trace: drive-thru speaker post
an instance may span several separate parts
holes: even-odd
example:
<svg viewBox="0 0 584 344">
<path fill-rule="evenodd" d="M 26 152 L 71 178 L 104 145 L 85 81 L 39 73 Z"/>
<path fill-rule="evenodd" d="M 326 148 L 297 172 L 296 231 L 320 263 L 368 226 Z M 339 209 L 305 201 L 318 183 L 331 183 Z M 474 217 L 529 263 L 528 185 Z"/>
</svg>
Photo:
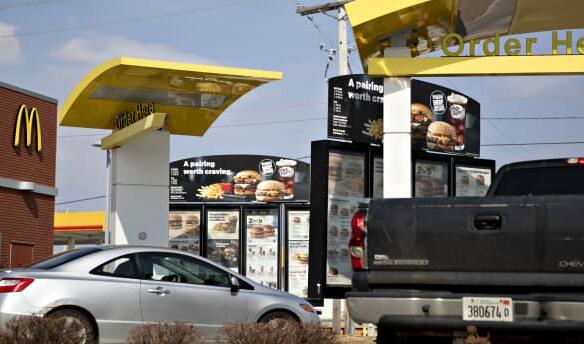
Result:
<svg viewBox="0 0 584 344">
<path fill-rule="evenodd" d="M 282 79 L 282 73 L 278 72 L 179 63 L 121 57 L 108 61 L 92 70 L 73 90 L 59 112 L 59 124 L 65 126 L 112 130 L 111 134 L 103 138 L 100 143 L 101 148 L 108 151 L 107 202 L 107 244 L 133 244 L 163 246 L 168 246 L 169 176 L 170 135 L 203 136 L 216 119 L 232 104 L 243 95 L 268 82 Z"/>
</svg>

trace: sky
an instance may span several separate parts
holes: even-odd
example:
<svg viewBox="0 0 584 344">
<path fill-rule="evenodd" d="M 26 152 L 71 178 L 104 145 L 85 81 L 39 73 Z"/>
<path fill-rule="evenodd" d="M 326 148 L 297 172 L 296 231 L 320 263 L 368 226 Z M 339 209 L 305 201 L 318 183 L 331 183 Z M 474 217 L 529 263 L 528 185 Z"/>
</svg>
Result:
<svg viewBox="0 0 584 344">
<path fill-rule="evenodd" d="M 182 62 L 280 71 L 284 73 L 283 80 L 264 85 L 240 99 L 223 114 L 203 137 L 173 136 L 171 140 L 171 160 L 214 154 L 264 154 L 309 160 L 311 140 L 326 139 L 327 87 L 325 71 L 328 60 L 320 46 L 335 47 L 337 25 L 335 19 L 316 14 L 311 21 L 294 13 L 298 0 L 3 0 L 0 4 L 0 81 L 27 89 L 58 99 L 60 107 L 77 83 L 96 66 L 113 57 L 126 56 Z M 567 77 L 529 77 L 437 78 L 424 80 L 455 89 L 472 97 L 481 103 L 482 127 L 481 144 L 504 144 L 584 141 L 584 77 Z M 59 127 L 57 154 L 57 211 L 84 211 L 105 209 L 105 199 L 63 204 L 70 201 L 105 196 L 106 177 L 105 153 L 91 145 L 108 133 L 102 130 Z M 498 166 L 513 161 L 584 155 L 584 144 L 549 144 L 520 146 L 482 146 L 481 157 L 496 160 Z M 546 117 L 550 116 L 583 118 L 536 120 L 485 119 L 489 117 Z M 352 73 L 362 73 L 361 64 L 355 52 L 349 57 Z M 550 33 L 535 34 L 542 41 L 540 53 L 546 53 Z M 336 76 L 336 61 L 332 62 L 327 77 Z M 302 5 L 315 5 L 321 1 L 301 0 Z M 584 31 L 574 31 L 575 39 L 584 36 Z M 350 45 L 355 42 L 349 31 Z"/>
</svg>

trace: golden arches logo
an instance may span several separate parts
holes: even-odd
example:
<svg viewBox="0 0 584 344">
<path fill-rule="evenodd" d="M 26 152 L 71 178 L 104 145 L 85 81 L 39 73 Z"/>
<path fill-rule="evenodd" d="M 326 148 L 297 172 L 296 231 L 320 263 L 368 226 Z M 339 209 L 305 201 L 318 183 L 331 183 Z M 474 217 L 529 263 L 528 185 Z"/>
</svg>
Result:
<svg viewBox="0 0 584 344">
<path fill-rule="evenodd" d="M 37 136 L 36 143 L 36 149 L 39 153 L 42 149 L 41 128 L 39 114 L 37 108 L 33 107 L 29 113 L 27 106 L 23 104 L 20 106 L 16 120 L 14 139 L 14 147 L 18 147 L 20 145 L 21 129 L 21 124 L 24 119 L 26 127 L 26 147 L 30 147 L 32 143 L 32 138 L 33 124 L 36 124 L 36 132 Z"/>
</svg>

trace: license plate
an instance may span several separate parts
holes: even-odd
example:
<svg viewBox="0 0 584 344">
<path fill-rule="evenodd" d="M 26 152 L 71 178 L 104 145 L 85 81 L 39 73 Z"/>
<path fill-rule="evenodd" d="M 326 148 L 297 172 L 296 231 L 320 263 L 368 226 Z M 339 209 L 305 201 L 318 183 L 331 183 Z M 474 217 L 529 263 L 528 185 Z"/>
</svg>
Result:
<svg viewBox="0 0 584 344">
<path fill-rule="evenodd" d="M 513 309 L 513 302 L 511 298 L 496 298 L 474 297 L 463 297 L 462 303 L 463 319 L 465 321 L 490 321 L 513 322 L 514 318 Z"/>
</svg>

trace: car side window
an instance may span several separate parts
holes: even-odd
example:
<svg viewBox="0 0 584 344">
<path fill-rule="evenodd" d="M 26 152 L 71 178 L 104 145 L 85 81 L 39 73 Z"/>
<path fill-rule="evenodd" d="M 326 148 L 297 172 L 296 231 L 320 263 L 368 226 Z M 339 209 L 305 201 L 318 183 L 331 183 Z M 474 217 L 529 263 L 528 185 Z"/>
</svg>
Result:
<svg viewBox="0 0 584 344">
<path fill-rule="evenodd" d="M 169 253 L 148 253 L 140 255 L 140 262 L 142 267 L 144 279 L 151 280 L 190 284 L 220 286 L 221 287 L 230 287 L 229 273 L 192 257 Z"/>
<path fill-rule="evenodd" d="M 138 274 L 135 262 L 133 256 L 123 256 L 112 260 L 97 267 L 90 272 L 93 274 L 107 276 L 119 277 L 128 278 L 137 278 Z"/>
</svg>

